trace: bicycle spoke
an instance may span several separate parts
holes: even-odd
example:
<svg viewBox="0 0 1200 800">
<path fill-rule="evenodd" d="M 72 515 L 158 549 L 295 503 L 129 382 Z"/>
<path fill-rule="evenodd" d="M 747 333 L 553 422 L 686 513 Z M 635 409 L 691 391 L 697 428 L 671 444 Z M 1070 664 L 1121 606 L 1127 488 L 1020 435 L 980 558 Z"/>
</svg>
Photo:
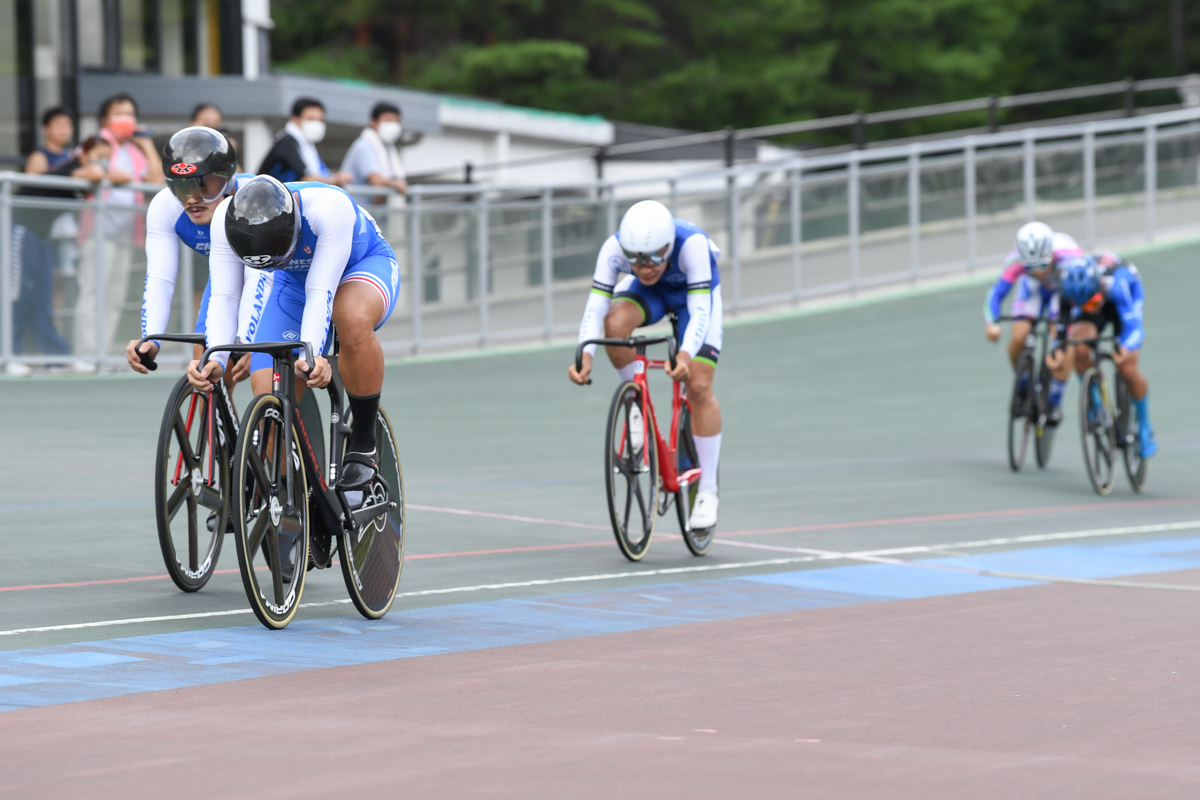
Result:
<svg viewBox="0 0 1200 800">
<path fill-rule="evenodd" d="M 184 458 L 186 471 L 190 473 L 196 464 L 196 459 L 191 446 L 188 433 L 185 428 L 182 420 L 176 412 L 173 426 L 181 456 Z"/>
<path fill-rule="evenodd" d="M 284 597 L 282 578 L 282 555 L 280 551 L 278 531 L 274 526 L 269 526 L 267 539 L 270 546 L 269 559 L 269 567 L 271 572 L 274 601 L 277 605 L 282 605 Z"/>
<path fill-rule="evenodd" d="M 257 555 L 265 534 L 269 525 L 269 513 L 265 505 L 259 511 L 258 515 L 247 539 L 247 545 L 248 561 L 252 562 Z"/>
<path fill-rule="evenodd" d="M 627 484 L 626 491 L 626 498 L 623 522 L 623 528 L 627 533 L 629 529 L 629 519 L 632 506 L 633 494 L 633 490 L 631 486 Z"/>
<path fill-rule="evenodd" d="M 166 506 L 168 521 L 173 521 L 176 514 L 180 506 L 190 491 L 190 481 L 185 480 L 180 482 L 167 500 Z"/>
<path fill-rule="evenodd" d="M 220 492 L 211 487 L 206 486 L 202 486 L 198 501 L 200 505 L 214 511 L 220 511 L 224 507 L 223 498 Z"/>
<path fill-rule="evenodd" d="M 188 546 L 189 568 L 195 572 L 198 568 L 199 557 L 198 524 L 197 504 L 194 495 L 189 495 L 187 499 L 188 511 L 188 518 L 187 522 L 188 530 Z"/>
<path fill-rule="evenodd" d="M 648 516 L 645 499 L 641 489 L 641 484 L 640 481 L 635 483 L 635 490 L 638 500 L 638 504 L 643 520 L 643 529 L 645 528 L 645 524 Z"/>
<path fill-rule="evenodd" d="M 250 466 L 258 485 L 263 491 L 264 497 L 273 484 L 268 477 L 268 473 L 260 454 L 257 450 L 249 447 L 247 460 Z"/>
</svg>

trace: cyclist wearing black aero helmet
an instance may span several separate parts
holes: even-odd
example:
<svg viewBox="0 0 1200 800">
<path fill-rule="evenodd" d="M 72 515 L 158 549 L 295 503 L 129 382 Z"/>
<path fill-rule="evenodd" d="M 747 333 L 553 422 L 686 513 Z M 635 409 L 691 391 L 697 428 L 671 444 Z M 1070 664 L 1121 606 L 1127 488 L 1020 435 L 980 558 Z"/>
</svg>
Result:
<svg viewBox="0 0 1200 800">
<path fill-rule="evenodd" d="M 391 315 L 399 287 L 399 270 L 395 255 L 371 216 L 342 189 L 319 182 L 282 183 L 270 176 L 260 175 L 240 184 L 236 193 L 218 206 L 212 220 L 213 244 L 210 265 L 213 287 L 207 322 L 207 342 L 211 346 L 231 341 L 246 266 L 259 271 L 278 270 L 252 341 L 303 341 L 312 347 L 315 364 L 308 365 L 302 357 L 296 361 L 297 373 L 307 376 L 307 386 L 318 388 L 328 385 L 333 371 L 324 356 L 331 322 L 336 325 L 340 342 L 339 370 L 354 419 L 340 484 L 345 490 L 364 487 L 377 471 L 375 423 L 384 373 L 383 351 L 375 332 Z M 218 353 L 208 365 L 193 362 L 188 372 L 194 386 L 204 391 L 221 375 L 228 353 Z M 269 392 L 272 380 L 272 357 L 257 352 L 251 356 L 251 384 L 256 394 Z"/>
<path fill-rule="evenodd" d="M 167 329 L 179 266 L 179 242 L 207 257 L 211 245 L 210 224 L 216 208 L 223 199 L 234 192 L 239 182 L 254 176 L 236 173 L 237 159 L 234 147 L 223 133 L 207 127 L 195 126 L 181 129 L 170 138 L 162 151 L 163 171 L 167 186 L 153 198 L 147 211 L 147 231 L 146 235 L 147 273 L 142 305 L 141 328 L 143 337 L 163 332 Z M 196 333 L 204 333 L 211 288 L 211 279 L 203 293 L 195 325 Z M 253 324 L 253 303 L 246 302 L 239 316 L 239 337 L 245 341 L 248 327 Z M 127 343 L 126 356 L 131 368 L 144 374 L 149 371 L 139 360 L 136 339 Z M 272 278 L 268 273 L 262 278 L 263 286 L 256 285 L 258 279 L 249 281 L 248 301 L 256 293 L 266 296 Z M 157 355 L 159 342 L 147 341 L 139 348 L 142 354 Z M 237 381 L 246 376 L 238 370 Z"/>
</svg>

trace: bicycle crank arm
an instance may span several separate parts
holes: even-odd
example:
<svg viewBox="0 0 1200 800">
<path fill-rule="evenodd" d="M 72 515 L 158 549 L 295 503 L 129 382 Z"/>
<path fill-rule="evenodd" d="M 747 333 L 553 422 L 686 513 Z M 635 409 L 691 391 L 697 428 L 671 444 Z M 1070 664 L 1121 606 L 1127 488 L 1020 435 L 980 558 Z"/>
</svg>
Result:
<svg viewBox="0 0 1200 800">
<path fill-rule="evenodd" d="M 351 516 L 351 525 L 350 530 L 353 530 L 396 508 L 397 504 L 395 501 L 387 501 L 383 503 L 378 503 L 363 507 L 354 511 Z"/>
</svg>

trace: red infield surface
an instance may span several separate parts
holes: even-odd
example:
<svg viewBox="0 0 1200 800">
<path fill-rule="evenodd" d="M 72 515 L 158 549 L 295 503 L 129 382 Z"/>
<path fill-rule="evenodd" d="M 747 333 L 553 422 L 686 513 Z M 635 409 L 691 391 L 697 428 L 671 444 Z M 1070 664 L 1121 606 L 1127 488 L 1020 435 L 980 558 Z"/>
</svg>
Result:
<svg viewBox="0 0 1200 800">
<path fill-rule="evenodd" d="M 1049 585 L 945 597 L 859 605 L 426 657 L 0 714 L 5 797 L 97 797 L 164 796 L 189 798 L 374 796 L 587 797 L 1098 798 L 1196 797 L 1200 795 L 1199 642 L 1194 635 L 1200 600 L 1195 594 L 1092 586 Z M 1200 584 L 1200 569 L 1153 575 L 1158 584 Z"/>
</svg>

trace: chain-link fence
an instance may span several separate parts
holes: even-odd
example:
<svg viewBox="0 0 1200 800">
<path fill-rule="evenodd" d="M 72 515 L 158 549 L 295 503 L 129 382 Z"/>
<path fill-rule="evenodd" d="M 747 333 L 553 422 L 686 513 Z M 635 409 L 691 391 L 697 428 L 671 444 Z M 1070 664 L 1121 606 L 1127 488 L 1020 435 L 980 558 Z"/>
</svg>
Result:
<svg viewBox="0 0 1200 800">
<path fill-rule="evenodd" d="M 412 187 L 408 199 L 357 189 L 353 192 L 378 221 L 401 264 L 402 286 L 394 314 L 378 333 L 388 356 L 550 339 L 576 331 L 598 250 L 630 204 L 653 197 L 702 227 L 723 250 L 719 260 L 727 315 L 762 307 L 800 304 L 808 300 L 998 265 L 1020 224 L 1035 217 L 1076 236 L 1086 248 L 1152 238 L 1165 232 L 1200 228 L 1200 108 L 1138 118 L 965 137 L 697 173 L 668 179 L 540 187 L 475 184 Z M 111 188 L 4 172 L 0 176 L 0 265 L 9 280 L 0 282 L 0 361 L 32 363 L 119 364 L 125 342 L 138 335 L 145 260 L 142 244 L 148 187 Z M 184 247 L 171 321 L 173 330 L 190 329 L 207 276 L 206 260 Z M 86 193 L 84 197 L 45 197 L 47 188 Z"/>
</svg>

